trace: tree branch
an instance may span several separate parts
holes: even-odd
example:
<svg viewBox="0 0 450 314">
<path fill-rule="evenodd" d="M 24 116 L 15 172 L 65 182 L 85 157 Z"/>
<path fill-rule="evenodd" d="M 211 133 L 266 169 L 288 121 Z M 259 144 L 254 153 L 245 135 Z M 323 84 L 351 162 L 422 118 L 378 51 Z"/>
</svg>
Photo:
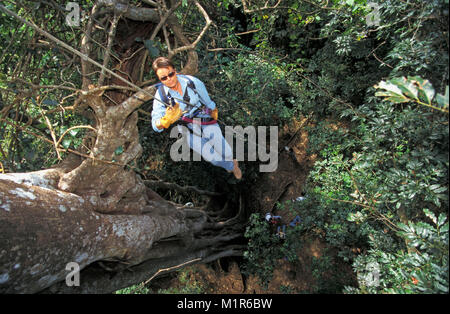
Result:
<svg viewBox="0 0 450 314">
<path fill-rule="evenodd" d="M 212 22 L 207 13 L 197 0 L 193 0 L 198 9 L 202 14 L 205 19 L 206 23 L 203 29 L 194 42 L 190 44 L 177 48 L 173 51 L 169 51 L 169 58 L 170 58 L 179 53 L 183 51 L 189 50 L 193 50 L 205 34 Z"/>
<path fill-rule="evenodd" d="M 115 36 L 117 25 L 120 19 L 120 15 L 116 14 L 114 14 L 114 16 L 110 29 L 108 36 L 108 41 L 105 53 L 105 55 L 103 63 L 103 67 L 101 73 L 98 83 L 99 86 L 103 85 L 103 84 L 105 77 L 105 67 L 106 69 L 110 60 L 111 52 L 111 50 Z"/>
<path fill-rule="evenodd" d="M 154 40 L 154 39 L 159 31 L 163 26 L 166 22 L 167 20 L 181 4 L 181 1 L 179 1 L 163 16 L 160 17 L 160 21 L 156 27 L 155 28 L 150 38 L 150 40 Z"/>
<path fill-rule="evenodd" d="M 83 36 L 81 42 L 81 48 L 80 50 L 83 55 L 89 56 L 91 51 L 92 46 L 90 41 L 91 33 L 94 27 L 95 17 L 98 13 L 101 7 L 101 6 L 95 4 L 91 12 L 91 17 L 88 22 Z M 91 81 L 88 76 L 92 71 L 92 67 L 90 63 L 89 63 L 87 59 L 82 57 L 81 59 L 82 73 L 82 85 L 83 89 L 87 89 Z M 36 30 L 39 32 L 36 28 L 32 26 Z M 48 38 L 52 39 L 51 37 Z"/>
<path fill-rule="evenodd" d="M 265 10 L 276 9 L 279 5 L 281 2 L 281 0 L 277 0 L 279 1 L 273 6 L 269 7 L 268 4 L 268 0 L 266 3 L 263 7 L 253 9 L 249 9 L 247 6 L 246 0 L 241 0 L 241 2 L 243 6 L 244 12 L 247 13 L 247 14 L 256 12 Z"/>
<path fill-rule="evenodd" d="M 175 266 L 167 268 L 159 269 L 154 275 L 144 282 L 139 285 L 136 289 L 140 287 L 142 287 L 149 283 L 152 280 L 161 273 L 168 272 L 172 271 L 181 267 L 183 267 L 187 265 L 201 260 L 201 258 L 197 258 L 192 260 L 191 260 Z"/>
</svg>

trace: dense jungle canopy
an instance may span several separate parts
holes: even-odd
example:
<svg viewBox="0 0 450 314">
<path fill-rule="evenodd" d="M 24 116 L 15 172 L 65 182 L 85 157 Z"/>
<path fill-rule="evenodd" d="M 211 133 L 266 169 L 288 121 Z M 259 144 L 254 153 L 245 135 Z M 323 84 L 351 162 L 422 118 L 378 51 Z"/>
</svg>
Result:
<svg viewBox="0 0 450 314">
<path fill-rule="evenodd" d="M 106 0 L 43 1 L 1 0 L 0 11 L 0 293 L 109 293 L 135 285 L 131 292 L 152 286 L 149 279 L 190 266 L 237 263 L 244 283 L 240 292 L 251 293 L 249 282 L 254 276 L 263 288 L 276 281 L 281 263 L 291 269 L 291 280 L 277 285 L 278 293 L 448 293 L 449 58 L 449 0 Z M 175 141 L 168 132 L 158 133 L 151 128 L 151 113 L 157 79 L 150 65 L 158 55 L 171 58 L 180 73 L 193 75 L 203 81 L 219 110 L 219 126 L 278 126 L 277 169 L 271 172 L 259 171 L 265 160 L 241 160 L 242 180 L 204 161 L 173 161 L 169 149 Z M 280 216 L 288 227 L 283 238 L 264 219 L 267 211 Z M 304 253 L 320 246 L 321 254 L 306 258 Z M 288 225 L 296 215 L 302 220 L 298 225 Z M 186 289 L 178 292 L 207 292 L 203 289 Z"/>
</svg>

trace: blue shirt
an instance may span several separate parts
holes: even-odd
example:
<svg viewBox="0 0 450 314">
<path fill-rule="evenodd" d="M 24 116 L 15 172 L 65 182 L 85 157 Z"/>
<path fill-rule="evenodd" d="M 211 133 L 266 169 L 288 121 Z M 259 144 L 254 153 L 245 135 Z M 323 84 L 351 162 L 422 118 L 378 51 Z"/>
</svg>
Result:
<svg viewBox="0 0 450 314">
<path fill-rule="evenodd" d="M 211 100 L 203 82 L 192 76 L 187 76 L 194 82 L 196 92 L 190 88 L 186 88 L 188 84 L 188 80 L 185 75 L 179 75 L 178 73 L 177 78 L 181 85 L 182 91 L 183 93 L 187 92 L 190 98 L 189 102 L 196 107 L 192 108 L 178 99 L 183 99 L 183 95 L 181 95 L 176 91 L 172 90 L 163 84 L 163 88 L 167 96 L 172 96 L 179 105 L 182 111 L 188 110 L 188 112 L 183 115 L 192 119 L 192 113 L 201 107 L 200 98 L 202 103 L 211 110 L 216 109 L 216 104 Z M 152 127 L 157 132 L 161 132 L 165 129 L 158 129 L 156 126 L 156 122 L 164 116 L 166 111 L 166 105 L 163 104 L 161 98 L 158 89 L 154 97 L 152 115 Z M 199 118 L 206 117 L 210 117 L 210 115 L 205 113 L 201 113 L 195 116 Z"/>
</svg>

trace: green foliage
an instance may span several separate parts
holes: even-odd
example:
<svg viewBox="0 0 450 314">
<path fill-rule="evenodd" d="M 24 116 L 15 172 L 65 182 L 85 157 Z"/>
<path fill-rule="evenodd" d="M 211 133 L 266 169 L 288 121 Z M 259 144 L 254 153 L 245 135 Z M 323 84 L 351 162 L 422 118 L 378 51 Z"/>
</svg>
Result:
<svg viewBox="0 0 450 314">
<path fill-rule="evenodd" d="M 241 54 L 233 61 L 222 66 L 220 73 L 220 94 L 218 101 L 221 105 L 221 114 L 226 125 L 240 125 L 244 126 L 253 125 L 279 125 L 288 121 L 292 118 L 292 108 L 296 101 L 288 71 L 281 66 L 274 65 L 271 61 L 255 55 Z M 227 95 L 226 102 L 223 96 Z"/>
<path fill-rule="evenodd" d="M 310 270 L 315 282 L 310 289 L 311 293 L 340 294 L 347 284 L 353 282 L 353 278 L 346 272 L 342 269 L 343 261 L 328 249 L 326 249 L 322 252 L 322 256 L 317 258 L 313 256 L 312 265 Z"/>
<path fill-rule="evenodd" d="M 140 285 L 135 285 L 122 289 L 115 291 L 114 294 L 149 294 L 150 292 L 150 290 L 146 287 L 139 284 Z"/>
<path fill-rule="evenodd" d="M 346 220 L 348 216 L 359 209 L 358 203 L 353 201 L 352 194 L 354 190 L 354 184 L 352 176 L 347 169 L 352 168 L 351 160 L 344 159 L 343 155 L 331 150 L 330 154 L 325 155 L 322 160 L 317 161 L 309 176 L 307 184 L 307 198 L 302 204 L 302 215 L 308 217 L 309 222 L 305 220 L 305 224 L 310 230 L 317 229 L 325 231 L 322 236 L 333 247 L 339 248 L 338 255 L 346 261 L 352 260 L 355 256 L 351 248 L 364 245 L 365 239 L 371 227 L 367 224 L 363 224 L 359 227 Z"/>
<path fill-rule="evenodd" d="M 205 293 L 205 288 L 202 283 L 198 281 L 191 275 L 196 272 L 196 267 L 189 267 L 181 270 L 177 272 L 177 278 L 179 283 L 177 287 L 173 287 L 166 289 L 159 289 L 157 293 L 170 294 L 201 294 Z"/>
<path fill-rule="evenodd" d="M 57 140 L 68 128 L 80 124 L 87 125 L 87 119 L 71 112 L 58 109 L 72 105 L 76 95 L 71 89 L 79 87 L 81 82 L 80 73 L 66 53 L 59 48 L 50 44 L 43 44 L 42 35 L 36 33 L 33 29 L 2 12 L 0 16 L 0 41 L 5 44 L 0 55 L 0 65 L 2 74 L 0 78 L 0 159 L 8 172 L 37 170 L 51 166 L 60 161 L 52 144 L 52 131 Z M 64 41 L 76 46 L 81 37 L 81 29 L 73 29 L 67 26 L 64 22 L 65 15 L 57 8 L 33 1 L 4 1 L 6 7 L 27 19 L 35 22 L 47 31 Z M 74 129 L 65 136 L 61 143 L 64 148 L 79 148 L 85 130 Z M 91 1 L 79 1 L 80 6 L 92 6 Z M 67 89 L 50 87 L 46 88 L 36 88 L 47 85 L 66 87 Z M 45 138 L 51 142 L 46 142 L 41 139 Z M 44 19 L 46 23 L 40 24 Z"/>
<path fill-rule="evenodd" d="M 377 96 L 383 96 L 391 102 L 396 103 L 415 102 L 422 105 L 448 113 L 449 101 L 449 89 L 447 85 L 445 95 L 439 94 L 435 94 L 435 91 L 432 85 L 428 80 L 424 80 L 420 77 L 409 77 L 407 78 L 404 77 L 400 78 L 394 78 L 386 82 L 382 81 L 374 88 L 386 90 L 374 94 Z"/>
<path fill-rule="evenodd" d="M 244 257 L 247 261 L 246 267 L 244 271 L 247 274 L 256 274 L 263 284 L 267 286 L 272 277 L 273 272 L 276 266 L 277 260 L 282 257 L 280 253 L 279 244 L 280 246 L 280 239 L 273 233 L 268 224 L 259 214 L 252 214 L 249 221 L 249 225 L 246 230 L 245 237 L 249 239 L 248 244 L 248 250 L 244 253 Z"/>
<path fill-rule="evenodd" d="M 407 242 L 408 252 L 402 251 L 391 253 L 381 250 L 375 242 L 371 241 L 371 248 L 367 254 L 358 256 L 354 264 L 355 270 L 359 275 L 359 288 L 346 287 L 346 292 L 353 293 L 448 293 L 449 289 L 448 264 L 448 253 L 449 247 L 448 224 L 447 215 L 441 213 L 438 218 L 429 209 L 424 209 L 424 213 L 432 223 L 421 221 L 415 223 L 411 222 L 407 224 L 398 223 L 399 230 L 398 235 Z M 373 279 L 368 282 L 367 277 Z M 369 265 L 375 266 L 370 269 Z"/>
<path fill-rule="evenodd" d="M 309 141 L 308 154 L 317 154 L 318 158 L 309 176 L 306 188 L 307 200 L 302 203 L 301 215 L 307 232 L 319 232 L 329 245 L 338 249 L 338 256 L 353 264 L 358 273 L 363 274 L 374 262 L 383 265 L 373 254 L 360 254 L 355 252 L 370 252 L 375 249 L 393 259 L 380 270 L 386 287 L 396 287 L 394 278 L 387 275 L 404 264 L 404 278 L 422 276 L 427 284 L 415 292 L 444 292 L 445 288 L 431 288 L 430 277 L 448 277 L 448 265 L 434 261 L 442 254 L 426 252 L 421 256 L 421 273 L 413 273 L 411 257 L 400 226 L 422 226 L 425 208 L 441 214 L 448 211 L 448 44 L 441 33 L 448 33 L 448 1 L 376 1 L 379 24 L 367 23 L 367 16 L 373 13 L 367 1 L 334 1 L 327 6 L 327 10 L 317 10 L 314 2 L 287 1 L 282 4 L 289 9 L 272 11 L 256 10 L 253 14 L 251 29 L 261 29 L 252 39 L 260 54 L 272 55 L 275 64 L 288 63 L 291 82 L 299 82 L 294 105 L 296 114 L 308 115 L 313 113 L 314 126 L 308 129 Z M 263 259 L 264 252 L 259 252 L 259 265 L 270 264 L 269 258 Z M 364 276 L 360 279 L 360 293 L 372 292 L 362 287 Z M 448 288 L 448 281 L 438 279 L 437 284 Z M 402 293 L 407 291 L 386 289 L 385 292 Z M 388 97 L 383 103 L 374 95 Z M 298 12 L 315 12 L 307 16 L 301 16 Z M 441 249 L 448 254 L 448 244 Z"/>
<path fill-rule="evenodd" d="M 313 134 L 312 143 L 323 141 L 326 143 L 316 149 L 321 156 L 310 173 L 307 191 L 310 201 L 307 214 L 312 216 L 315 226 L 323 230 L 328 243 L 339 249 L 341 257 L 354 262 L 357 272 L 363 273 L 367 266 L 375 261 L 382 266 L 380 260 L 374 258 L 374 254 L 356 256 L 348 249 L 353 246 L 377 248 L 377 255 L 389 256 L 390 264 L 380 269 L 380 276 L 386 276 L 384 287 L 396 287 L 394 278 L 387 275 L 394 271 L 398 265 L 403 265 L 402 277 L 427 278 L 427 286 L 410 291 L 443 292 L 437 288 L 432 288 L 428 278 L 445 276 L 445 264 L 435 262 L 434 258 L 440 260 L 443 253 L 448 251 L 448 246 L 441 245 L 441 252 L 430 250 L 420 257 L 412 257 L 405 252 L 405 240 L 425 244 L 417 239 L 417 235 L 426 236 L 439 233 L 422 222 L 424 209 L 429 208 L 441 213 L 439 222 L 445 221 L 443 213 L 448 211 L 448 128 L 446 115 L 439 111 L 429 111 L 428 107 L 405 104 L 400 108 L 389 102 L 378 103 L 375 98 L 369 98 L 369 102 L 361 107 L 353 117 L 354 127 L 350 130 L 334 134 L 321 132 L 318 138 Z M 413 272 L 411 258 L 415 258 L 421 268 L 420 272 Z M 409 231 L 409 238 L 404 233 L 396 233 L 400 229 L 405 231 L 406 225 L 417 233 Z M 360 287 L 359 292 L 373 292 L 377 290 Z M 390 290 L 386 288 L 385 292 L 406 292 L 411 290 Z M 445 286 L 445 282 L 439 281 L 436 286 Z M 427 216 L 431 215 L 429 210 L 424 210 Z M 449 240 L 439 239 L 444 244 Z M 401 223 L 408 220 L 408 225 Z M 361 278 L 360 285 L 365 281 Z M 425 80 L 415 78 L 421 82 Z"/>
<path fill-rule="evenodd" d="M 292 294 L 293 292 L 293 288 L 289 285 L 281 285 L 280 288 L 281 293 L 286 294 Z"/>
<path fill-rule="evenodd" d="M 260 214 L 255 213 L 250 216 L 249 224 L 244 235 L 248 240 L 248 244 L 247 251 L 244 252 L 244 257 L 246 261 L 244 271 L 247 275 L 252 274 L 257 276 L 264 287 L 266 287 L 272 278 L 273 272 L 279 263 L 280 259 L 284 259 L 294 263 L 297 259 L 297 252 L 301 247 L 301 243 L 297 240 L 302 232 L 302 226 L 298 225 L 295 227 L 287 227 L 285 239 L 280 239 L 276 233 Z"/>
<path fill-rule="evenodd" d="M 170 288 L 164 289 L 159 289 L 156 291 L 152 288 L 151 283 L 145 285 L 142 283 L 135 285 L 122 289 L 115 291 L 115 294 L 151 294 L 155 293 L 162 294 L 202 294 L 206 292 L 202 282 L 197 281 L 193 275 L 195 274 L 196 270 L 195 266 L 191 267 L 187 267 L 177 271 L 176 276 L 177 281 L 172 284 Z"/>
</svg>

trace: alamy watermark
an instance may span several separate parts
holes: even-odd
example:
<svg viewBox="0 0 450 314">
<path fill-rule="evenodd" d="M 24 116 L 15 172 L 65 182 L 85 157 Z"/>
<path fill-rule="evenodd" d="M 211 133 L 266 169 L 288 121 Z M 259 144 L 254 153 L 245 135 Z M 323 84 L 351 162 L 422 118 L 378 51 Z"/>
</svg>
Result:
<svg viewBox="0 0 450 314">
<path fill-rule="evenodd" d="M 65 10 L 69 12 L 66 16 L 66 25 L 73 27 L 79 27 L 82 19 L 82 13 L 79 4 L 76 2 L 68 2 L 66 5 Z M 378 3 L 372 2 L 367 2 L 367 8 L 371 9 L 370 13 L 366 15 L 366 22 L 367 26 L 379 26 L 381 21 L 380 16 L 380 11 L 379 13 L 380 6 Z"/>
<path fill-rule="evenodd" d="M 171 146 L 170 151 L 170 155 L 173 161 L 191 161 L 191 149 L 197 153 L 192 156 L 192 161 L 200 161 L 202 156 L 206 160 L 211 162 L 230 161 L 234 158 L 238 161 L 260 161 L 264 163 L 259 166 L 260 172 L 271 172 L 276 171 L 278 164 L 278 126 L 248 126 L 244 128 L 241 126 L 225 126 L 225 138 L 223 138 L 220 128 L 204 128 L 200 127 L 199 123 L 194 123 L 191 129 L 183 125 L 173 128 L 170 133 L 170 138 L 179 138 Z M 245 158 L 245 146 L 247 146 L 247 158 Z"/>
<path fill-rule="evenodd" d="M 380 284 L 380 267 L 378 263 L 374 261 L 375 262 L 371 262 L 367 263 L 365 267 L 365 271 L 361 272 L 357 274 L 357 278 L 361 285 L 363 285 L 367 287 L 378 287 Z"/>
<path fill-rule="evenodd" d="M 65 269 L 70 272 L 66 276 L 66 285 L 69 287 L 78 286 L 76 287 L 80 286 L 80 267 L 78 263 L 74 262 L 68 262 Z"/>
<path fill-rule="evenodd" d="M 68 2 L 66 5 L 65 10 L 70 12 L 66 15 L 66 16 L 65 20 L 67 25 L 71 27 L 79 27 L 80 25 L 81 16 L 80 7 L 78 3 L 76 2 Z"/>
<path fill-rule="evenodd" d="M 368 2 L 367 5 L 368 8 L 372 9 L 370 13 L 366 15 L 366 22 L 367 26 L 379 26 L 381 21 L 379 9 L 380 9 L 380 5 L 378 3 L 372 2 Z"/>
</svg>

